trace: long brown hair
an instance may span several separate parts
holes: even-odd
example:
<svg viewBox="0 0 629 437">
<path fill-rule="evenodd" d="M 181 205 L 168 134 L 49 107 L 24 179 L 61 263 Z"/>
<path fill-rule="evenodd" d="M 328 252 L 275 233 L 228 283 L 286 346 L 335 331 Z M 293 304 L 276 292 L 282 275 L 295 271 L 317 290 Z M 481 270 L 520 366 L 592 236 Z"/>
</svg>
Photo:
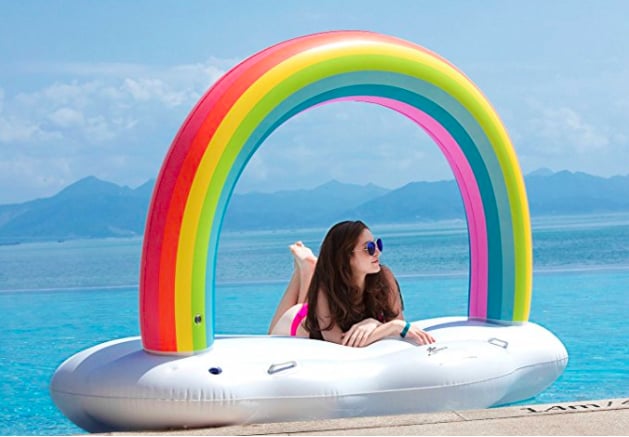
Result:
<svg viewBox="0 0 629 437">
<path fill-rule="evenodd" d="M 365 282 L 365 290 L 359 290 L 352 282 L 352 272 L 350 260 L 360 235 L 367 226 L 361 221 L 343 221 L 330 228 L 323 241 L 308 292 L 308 311 L 305 326 L 310 333 L 311 338 L 322 338 L 321 331 L 330 329 L 336 324 L 344 332 L 350 329 L 352 325 L 367 318 L 374 318 L 383 322 L 391 320 L 397 316 L 392 307 L 391 293 L 398 291 L 391 290 L 391 281 L 387 281 L 384 275 L 384 267 L 377 273 L 367 275 Z M 316 308 L 319 293 L 325 293 L 327 298 L 332 319 L 329 325 L 320 327 L 317 319 Z"/>
</svg>

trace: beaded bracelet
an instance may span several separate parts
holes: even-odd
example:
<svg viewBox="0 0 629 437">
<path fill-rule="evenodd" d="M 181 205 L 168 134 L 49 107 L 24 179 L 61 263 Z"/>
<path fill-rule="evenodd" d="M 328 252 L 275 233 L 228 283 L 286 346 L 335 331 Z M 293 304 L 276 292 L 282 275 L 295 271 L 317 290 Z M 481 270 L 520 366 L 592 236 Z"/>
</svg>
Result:
<svg viewBox="0 0 629 437">
<path fill-rule="evenodd" d="M 407 320 L 406 323 L 403 329 L 400 333 L 400 336 L 403 338 L 405 338 L 411 325 Z"/>
</svg>

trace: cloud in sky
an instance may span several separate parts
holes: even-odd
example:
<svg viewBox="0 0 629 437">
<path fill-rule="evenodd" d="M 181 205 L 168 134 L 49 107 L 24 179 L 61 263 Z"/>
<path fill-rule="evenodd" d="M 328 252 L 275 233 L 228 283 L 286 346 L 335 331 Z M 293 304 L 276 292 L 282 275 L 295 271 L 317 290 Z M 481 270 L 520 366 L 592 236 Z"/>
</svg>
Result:
<svg viewBox="0 0 629 437">
<path fill-rule="evenodd" d="M 164 68 L 150 68 L 146 66 L 114 64 L 87 65 L 75 63 L 66 65 L 54 64 L 50 66 L 51 74 L 63 76 L 51 83 L 29 91 L 22 91 L 10 94 L 2 88 L 0 95 L 0 164 L 3 171 L 0 175 L 0 186 L 7 187 L 19 180 L 23 198 L 16 191 L 14 199 L 8 190 L 3 192 L 0 202 L 25 200 L 40 195 L 49 195 L 84 176 L 94 175 L 120 183 L 138 185 L 155 176 L 169 144 L 186 115 L 205 90 L 227 70 L 219 62 L 210 60 L 204 64 L 181 65 Z M 37 65 L 38 74 L 47 74 L 44 65 Z M 33 71 L 33 65 L 24 69 Z"/>
<path fill-rule="evenodd" d="M 511 135 L 524 172 L 540 167 L 584 171 L 603 176 L 629 173 L 625 163 L 629 161 L 629 59 L 625 46 L 629 33 L 625 19 L 629 6 L 626 2 L 585 3 L 559 2 L 522 5 L 495 1 L 478 6 L 456 1 L 444 5 L 410 1 L 391 3 L 358 0 L 285 3 L 246 2 L 246 13 L 222 2 L 192 1 L 180 6 L 144 1 L 103 5 L 68 0 L 64 14 L 44 3 L 27 0 L 2 6 L 8 23 L 0 32 L 0 204 L 47 196 L 89 174 L 134 187 L 156 176 L 168 148 L 185 117 L 208 87 L 239 61 L 272 44 L 306 33 L 333 29 L 360 28 L 396 35 L 423 45 L 447 57 L 477 83 L 496 108 Z M 421 130 L 399 114 L 373 105 L 345 102 L 314 108 L 291 119 L 272 134 L 253 157 L 239 181 L 237 191 L 290 189 L 317 185 L 332 179 L 361 184 L 372 183 L 393 188 L 415 180 L 449 179 L 453 177 L 441 152 Z M 29 29 L 20 28 L 27 16 L 32 23 Z M 450 33 L 454 25 L 465 39 Z"/>
</svg>

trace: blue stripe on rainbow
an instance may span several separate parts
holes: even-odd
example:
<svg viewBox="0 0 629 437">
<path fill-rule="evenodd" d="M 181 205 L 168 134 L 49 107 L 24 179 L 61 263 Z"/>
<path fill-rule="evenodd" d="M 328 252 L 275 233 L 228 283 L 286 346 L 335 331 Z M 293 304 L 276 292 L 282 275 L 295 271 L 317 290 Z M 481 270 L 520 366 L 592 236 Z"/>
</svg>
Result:
<svg viewBox="0 0 629 437">
<path fill-rule="evenodd" d="M 160 173 L 149 212 L 143 253 L 140 296 L 142 335 L 145 349 L 162 353 L 189 353 L 207 349 L 213 342 L 214 282 L 218 239 L 225 210 L 238 179 L 250 158 L 265 139 L 286 120 L 313 106 L 340 100 L 354 100 L 379 104 L 404 114 L 427 131 L 446 155 L 463 196 L 470 235 L 470 317 L 514 321 L 527 321 L 531 297 L 532 257 L 529 215 L 524 184 L 510 140 L 495 111 L 472 82 L 445 60 L 421 47 L 405 41 L 369 32 L 347 31 L 315 34 L 281 43 L 253 56 L 236 67 L 207 92 L 185 122 L 173 143 Z"/>
</svg>

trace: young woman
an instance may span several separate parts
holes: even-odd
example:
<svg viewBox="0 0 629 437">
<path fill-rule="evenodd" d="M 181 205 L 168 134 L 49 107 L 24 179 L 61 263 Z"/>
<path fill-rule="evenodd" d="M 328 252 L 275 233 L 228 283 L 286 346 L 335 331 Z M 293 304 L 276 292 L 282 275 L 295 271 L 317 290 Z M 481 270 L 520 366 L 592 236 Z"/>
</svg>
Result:
<svg viewBox="0 0 629 437">
<path fill-rule="evenodd" d="M 393 273 L 378 261 L 383 248 L 381 239 L 375 240 L 369 228 L 362 221 L 344 221 L 333 226 L 324 237 L 318 260 L 309 248 L 298 242 L 290 247 L 295 259 L 295 270 L 271 323 L 270 334 L 307 336 L 353 347 L 366 346 L 380 339 L 393 336 L 406 338 L 418 344 L 427 344 L 435 342 L 431 335 L 405 321 L 403 316 L 401 295 Z"/>
</svg>

